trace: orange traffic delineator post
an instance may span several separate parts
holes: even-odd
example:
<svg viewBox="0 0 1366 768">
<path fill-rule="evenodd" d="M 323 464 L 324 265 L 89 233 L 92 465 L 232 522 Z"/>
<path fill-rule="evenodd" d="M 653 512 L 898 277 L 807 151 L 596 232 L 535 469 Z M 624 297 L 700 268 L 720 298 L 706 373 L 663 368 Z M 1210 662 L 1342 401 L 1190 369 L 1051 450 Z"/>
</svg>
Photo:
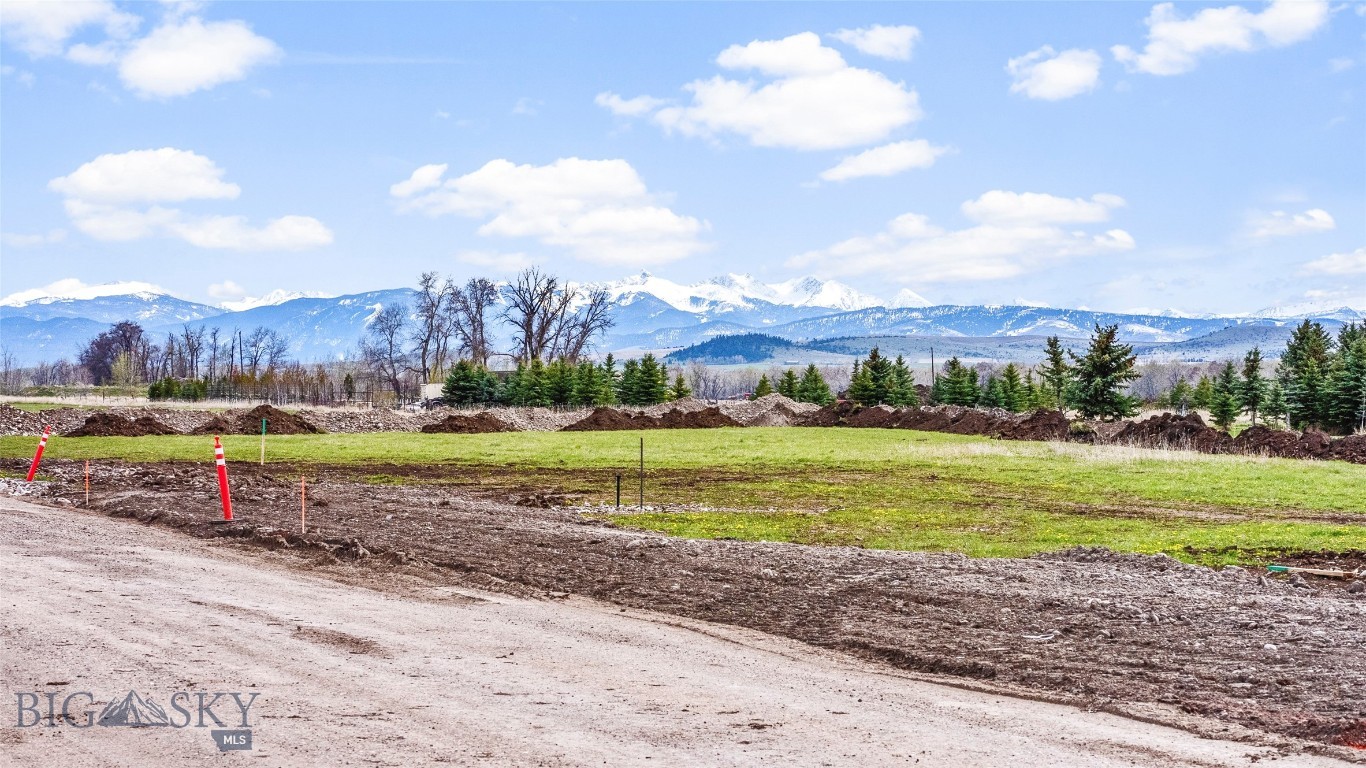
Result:
<svg viewBox="0 0 1366 768">
<path fill-rule="evenodd" d="M 36 453 L 26 477 L 26 482 L 32 482 L 35 476 L 45 449 L 46 444 L 51 432 L 52 427 L 49 425 L 44 427 L 44 431 L 37 448 Z"/>
<path fill-rule="evenodd" d="M 223 522 L 231 522 L 233 518 L 224 451 L 219 436 L 215 435 L 215 459 L 223 512 Z"/>
<path fill-rule="evenodd" d="M 304 476 L 301 476 L 301 533 L 306 533 L 306 481 Z"/>
<path fill-rule="evenodd" d="M 85 475 L 84 479 L 85 485 L 85 506 L 89 508 L 90 484 L 90 471 L 89 460 L 85 460 Z"/>
</svg>

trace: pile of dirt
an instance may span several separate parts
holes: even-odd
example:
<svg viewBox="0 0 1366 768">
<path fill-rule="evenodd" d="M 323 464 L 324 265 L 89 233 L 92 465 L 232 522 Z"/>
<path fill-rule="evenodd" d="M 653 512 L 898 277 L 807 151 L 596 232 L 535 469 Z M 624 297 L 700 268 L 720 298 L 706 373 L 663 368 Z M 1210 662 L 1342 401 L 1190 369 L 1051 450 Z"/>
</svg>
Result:
<svg viewBox="0 0 1366 768">
<path fill-rule="evenodd" d="M 144 416 L 132 421 L 122 416 L 106 412 L 97 412 L 86 419 L 84 425 L 74 430 L 65 433 L 64 437 L 137 437 L 149 435 L 166 435 L 179 433 L 149 416 Z"/>
<path fill-rule="evenodd" d="M 260 434 L 262 419 L 266 420 L 267 433 L 284 435 L 297 434 L 319 434 L 323 431 L 302 417 L 279 410 L 269 405 L 260 405 L 234 419 L 232 433 L 253 435 Z"/>
<path fill-rule="evenodd" d="M 517 431 L 514 427 L 486 412 L 471 414 L 452 414 L 440 421 L 422 426 L 420 431 L 424 433 L 440 433 L 473 434 Z"/>
<path fill-rule="evenodd" d="M 1294 431 L 1273 429 L 1259 425 L 1243 431 L 1233 441 L 1233 449 L 1236 453 L 1274 457 L 1303 459 L 1316 458 L 1324 458 L 1333 445 L 1323 433 L 1311 430 L 1303 434 Z"/>
<path fill-rule="evenodd" d="M 1333 442 L 1331 452 L 1331 458 L 1344 461 L 1361 464 L 1366 464 L 1366 434 L 1343 437 Z"/>
<path fill-rule="evenodd" d="M 811 403 L 798 402 L 776 392 L 752 401 L 726 401 L 720 404 L 721 412 L 738 422 L 741 426 L 791 426 L 800 424 L 810 414 L 819 410 L 821 406 Z"/>
<path fill-rule="evenodd" d="M 723 413 L 717 406 L 709 406 L 699 410 L 690 411 L 672 409 L 657 417 L 653 417 L 647 413 L 626 411 L 608 407 L 599 407 L 583 418 L 562 428 L 562 431 L 602 431 L 656 429 L 679 429 L 733 427 L 743 426 L 738 422 Z"/>
<path fill-rule="evenodd" d="M 1010 440 L 1041 441 L 1061 441 L 1069 439 L 1070 423 L 1061 411 L 1051 410 L 1038 410 L 1021 421 L 1005 428 L 998 435 L 1001 439 Z"/>
<path fill-rule="evenodd" d="M 1129 423 L 1108 441 L 1114 443 L 1135 445 L 1143 447 L 1199 451 L 1203 453 L 1228 453 L 1234 444 L 1228 434 L 1206 425 L 1197 413 L 1180 416 L 1169 413 L 1164 413 L 1139 422 Z"/>
<path fill-rule="evenodd" d="M 190 431 L 189 434 L 196 435 L 212 435 L 231 434 L 234 430 L 233 426 L 222 414 L 215 414 L 207 421 L 199 425 Z"/>
<path fill-rule="evenodd" d="M 830 404 L 808 413 L 795 422 L 795 426 L 820 427 L 843 426 L 849 418 L 861 411 L 862 407 L 850 401 L 841 400 Z"/>
</svg>

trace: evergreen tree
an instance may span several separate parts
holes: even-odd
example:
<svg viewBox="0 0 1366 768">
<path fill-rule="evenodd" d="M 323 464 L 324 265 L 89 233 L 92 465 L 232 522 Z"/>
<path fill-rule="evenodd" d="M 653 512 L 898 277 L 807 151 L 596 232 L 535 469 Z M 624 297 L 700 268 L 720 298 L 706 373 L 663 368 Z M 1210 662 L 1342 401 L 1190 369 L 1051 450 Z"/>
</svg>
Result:
<svg viewBox="0 0 1366 768">
<path fill-rule="evenodd" d="M 986 382 L 982 387 L 977 405 L 986 408 L 1004 408 L 1005 398 L 1001 380 L 993 373 L 988 375 Z"/>
<path fill-rule="evenodd" d="M 1322 426 L 1326 399 L 1326 380 L 1316 360 L 1307 358 L 1301 370 L 1291 377 L 1285 391 L 1289 424 L 1294 428 L 1299 429 L 1311 426 Z"/>
<path fill-rule="evenodd" d="M 552 404 L 550 393 L 550 383 L 545 364 L 538 358 L 533 358 L 525 368 L 521 383 L 522 405 L 540 407 L 546 407 Z"/>
<path fill-rule="evenodd" d="M 1257 424 L 1258 412 L 1265 402 L 1268 392 L 1268 382 L 1261 372 L 1262 360 L 1259 348 L 1255 347 L 1246 354 L 1243 362 L 1242 377 L 1238 387 L 1237 394 L 1243 408 L 1250 413 L 1253 427 Z"/>
<path fill-rule="evenodd" d="M 1202 375 L 1193 389 L 1191 396 L 1191 405 L 1198 409 L 1206 409 L 1211 406 L 1214 394 L 1213 382 L 1208 376 Z"/>
<path fill-rule="evenodd" d="M 492 382 L 493 377 L 482 366 L 478 366 L 462 358 L 450 370 L 443 385 L 441 399 L 446 405 L 460 407 L 487 403 L 493 399 Z"/>
<path fill-rule="evenodd" d="M 1228 361 L 1215 380 L 1213 387 L 1214 393 L 1210 407 L 1212 423 L 1227 432 L 1242 409 L 1237 393 L 1239 386 L 1236 369 L 1232 361 Z"/>
<path fill-rule="evenodd" d="M 1185 378 L 1178 378 L 1175 384 L 1164 396 L 1164 405 L 1183 413 L 1192 406 L 1194 395 L 1194 390 Z"/>
<path fill-rule="evenodd" d="M 593 404 L 598 405 L 612 405 L 619 401 L 617 394 L 620 383 L 620 376 L 616 369 L 614 356 L 609 352 L 603 360 L 598 378 L 599 382 L 599 392 Z"/>
<path fill-rule="evenodd" d="M 1138 409 L 1138 398 L 1126 395 L 1122 390 L 1139 375 L 1134 370 L 1136 359 L 1131 346 L 1117 342 L 1118 325 L 1103 326 L 1097 325 L 1086 354 L 1081 357 L 1069 353 L 1075 364 L 1075 380 L 1069 402 L 1075 405 L 1083 418 L 1099 418 L 1103 420 L 1114 420 L 1134 415 Z"/>
<path fill-rule="evenodd" d="M 910 407 L 919 405 L 919 396 L 914 383 L 914 377 L 902 356 L 898 355 L 892 366 L 891 377 L 888 387 L 886 403 L 896 407 Z"/>
<path fill-rule="evenodd" d="M 1064 351 L 1057 336 L 1050 336 L 1046 343 L 1046 363 L 1039 369 L 1043 387 L 1049 391 L 1059 410 L 1066 411 L 1068 404 L 1066 395 L 1070 389 L 1074 374 L 1073 370 L 1066 361 Z"/>
<path fill-rule="evenodd" d="M 1281 423 L 1287 420 L 1287 404 L 1279 381 L 1273 380 L 1268 391 L 1267 397 L 1262 409 L 1265 421 L 1272 423 Z"/>
<path fill-rule="evenodd" d="M 681 372 L 676 375 L 672 388 L 669 393 L 669 400 L 674 401 L 690 397 L 692 392 Z"/>
<path fill-rule="evenodd" d="M 573 398 L 575 366 L 573 366 L 562 358 L 551 362 L 545 369 L 545 398 L 553 405 L 560 406 L 570 404 Z"/>
<path fill-rule="evenodd" d="M 658 363 L 653 354 L 647 352 L 640 361 L 639 376 L 637 381 L 638 399 L 637 404 L 647 406 L 665 402 L 668 398 L 669 387 L 666 368 Z"/>
<path fill-rule="evenodd" d="M 773 388 L 766 374 L 762 375 L 750 399 L 755 400 L 770 394 L 774 392 Z"/>
<path fill-rule="evenodd" d="M 1290 426 L 1298 429 L 1311 425 L 1323 426 L 1331 421 L 1328 407 L 1329 399 L 1325 392 L 1325 378 L 1333 367 L 1333 339 L 1319 323 L 1304 320 L 1294 331 L 1277 367 L 1276 373 L 1287 401 Z"/>
<path fill-rule="evenodd" d="M 805 371 L 798 385 L 796 400 L 803 402 L 815 403 L 823 406 L 833 402 L 834 398 L 826 381 L 814 363 L 810 363 Z"/>
<path fill-rule="evenodd" d="M 793 370 L 787 368 L 778 381 L 776 391 L 780 394 L 793 400 L 797 399 L 798 380 Z"/>
<path fill-rule="evenodd" d="M 939 380 L 940 393 L 936 400 L 937 402 L 950 405 L 971 406 L 975 405 L 981 396 L 976 371 L 961 364 L 957 357 L 953 357 L 945 365 L 945 369 Z"/>
<path fill-rule="evenodd" d="M 625 405 L 641 405 L 638 401 L 639 393 L 640 365 L 635 359 L 629 359 L 624 363 L 622 373 L 617 383 L 617 400 Z"/>
<path fill-rule="evenodd" d="M 1013 412 L 1019 413 L 1029 410 L 1032 404 L 1031 394 L 1022 381 L 1017 366 L 1013 363 L 1009 363 L 1002 373 L 1001 382 L 1003 407 Z"/>
<path fill-rule="evenodd" d="M 1032 369 L 1028 369 L 1025 375 L 1024 389 L 1027 406 L 1027 410 L 1034 411 L 1056 407 L 1056 404 L 1051 402 L 1050 394 L 1045 388 L 1041 387 L 1035 382 Z"/>
<path fill-rule="evenodd" d="M 570 404 L 577 407 L 598 405 L 599 395 L 602 389 L 599 379 L 600 371 L 598 367 L 591 362 L 584 360 L 574 367 L 573 382 L 570 400 Z"/>
<path fill-rule="evenodd" d="M 876 389 L 871 374 L 861 361 L 855 361 L 853 371 L 846 395 L 849 400 L 856 403 L 870 405 L 876 402 Z"/>
<path fill-rule="evenodd" d="M 1366 428 L 1366 336 L 1340 335 L 1340 351 L 1328 383 L 1326 410 L 1335 430 L 1351 434 L 1354 430 Z"/>
</svg>

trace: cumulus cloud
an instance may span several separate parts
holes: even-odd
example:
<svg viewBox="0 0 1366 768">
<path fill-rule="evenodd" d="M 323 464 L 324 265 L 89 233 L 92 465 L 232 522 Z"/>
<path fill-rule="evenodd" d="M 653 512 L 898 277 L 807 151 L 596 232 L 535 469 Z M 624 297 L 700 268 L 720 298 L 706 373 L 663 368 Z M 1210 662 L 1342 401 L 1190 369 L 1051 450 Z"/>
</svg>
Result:
<svg viewBox="0 0 1366 768">
<path fill-rule="evenodd" d="M 226 280 L 220 283 L 211 284 L 207 289 L 208 295 L 214 298 L 227 300 L 240 299 L 246 295 L 245 289 L 231 280 Z"/>
<path fill-rule="evenodd" d="M 757 146 L 813 150 L 848 148 L 885 140 L 893 130 L 910 124 L 922 117 L 916 92 L 880 73 L 847 65 L 838 51 L 822 45 L 817 34 L 806 32 L 781 39 L 729 46 L 715 60 L 722 69 L 755 72 L 769 81 L 760 84 L 753 79 L 733 80 L 719 75 L 686 84 L 682 89 L 691 95 L 689 103 L 658 106 L 651 97 L 623 99 L 611 93 L 600 95 L 597 103 L 619 114 L 646 115 L 667 132 L 677 132 L 685 136 L 711 138 L 735 133 Z"/>
<path fill-rule="evenodd" d="M 632 266 L 668 262 L 696 253 L 705 247 L 699 238 L 709 225 L 695 218 L 680 215 L 657 203 L 634 168 L 624 160 L 587 160 L 568 157 L 543 166 L 518 165 L 504 159 L 493 160 L 473 172 L 455 178 L 445 179 L 446 164 L 420 166 L 409 178 L 391 186 L 390 191 L 400 210 L 422 212 L 432 217 L 451 214 L 484 220 L 476 232 L 485 237 L 532 238 L 546 245 L 565 248 L 579 259 L 596 263 Z"/>
<path fill-rule="evenodd" d="M 78 31 L 88 26 L 99 25 L 110 38 L 124 39 L 135 31 L 141 20 L 138 16 L 120 11 L 108 0 L 69 0 L 65 2 L 52 2 L 48 0 L 5 0 L 0 18 L 0 32 L 6 40 L 33 58 L 61 55 L 65 49 L 67 41 Z"/>
<path fill-rule="evenodd" d="M 198 200 L 234 200 L 241 194 L 240 186 L 224 181 L 225 172 L 208 158 L 191 151 L 169 148 L 101 155 L 67 175 L 50 180 L 48 187 L 64 196 L 64 207 L 74 226 L 92 238 L 109 241 L 130 241 L 156 236 L 176 237 L 198 247 L 244 250 L 295 250 L 329 244 L 333 238 L 331 231 L 315 218 L 291 215 L 271 220 L 263 227 L 252 227 L 242 216 L 190 215 L 164 204 Z"/>
<path fill-rule="evenodd" d="M 125 86 L 140 96 L 164 98 L 187 95 L 196 91 L 209 89 L 221 84 L 244 79 L 252 68 L 279 60 L 282 51 L 274 42 L 253 32 L 244 21 L 205 22 L 200 18 L 191 17 L 180 21 L 172 21 L 159 26 L 147 36 L 135 42 L 119 62 L 119 76 Z"/>
<path fill-rule="evenodd" d="M 870 176 L 890 176 L 909 170 L 931 167 L 939 156 L 949 151 L 947 147 L 934 146 L 924 139 L 902 141 L 876 147 L 855 155 L 845 157 L 835 166 L 821 173 L 820 178 L 826 181 L 844 181 L 855 178 Z"/>
<path fill-rule="evenodd" d="M 1366 247 L 1361 247 L 1349 253 L 1336 253 L 1311 261 L 1304 265 L 1303 272 L 1310 274 L 1345 275 L 1366 275 Z"/>
<path fill-rule="evenodd" d="M 595 103 L 617 115 L 629 117 L 639 117 L 647 115 L 667 103 L 666 100 L 645 96 L 640 96 L 629 99 L 624 99 L 619 95 L 612 92 L 601 92 L 595 98 Z"/>
<path fill-rule="evenodd" d="M 875 24 L 869 27 L 853 29 L 841 29 L 829 36 L 851 46 L 862 53 L 873 56 L 893 60 L 906 61 L 910 59 L 915 42 L 919 40 L 921 33 L 915 26 L 887 26 Z"/>
<path fill-rule="evenodd" d="M 59 2 L 6 2 L 0 22 L 5 38 L 34 57 L 64 54 L 72 62 L 92 66 L 116 66 L 122 84 L 141 98 L 168 98 L 182 96 L 245 78 L 252 69 L 279 60 L 282 51 L 274 42 L 253 32 L 245 22 L 238 20 L 208 22 L 196 15 L 202 4 L 186 3 L 165 4 L 166 11 L 160 23 L 142 38 L 132 37 L 142 19 L 135 15 L 121 12 L 111 2 L 78 0 Z M 96 25 L 105 29 L 105 40 L 66 45 L 79 30 Z"/>
<path fill-rule="evenodd" d="M 1177 75 L 1194 70 L 1202 56 L 1231 52 L 1249 52 L 1265 47 L 1283 47 L 1305 40 L 1326 23 L 1330 10 L 1326 0 L 1276 0 L 1256 14 L 1241 6 L 1206 8 L 1191 16 L 1183 19 L 1172 2 L 1155 5 L 1146 20 L 1149 40 L 1141 52 L 1124 45 L 1111 47 L 1113 56 L 1130 71 L 1158 75 Z"/>
<path fill-rule="evenodd" d="M 1329 213 L 1321 209 L 1310 209 L 1303 213 L 1293 214 L 1282 211 L 1274 211 L 1268 214 L 1258 214 L 1251 217 L 1250 228 L 1253 237 L 1264 238 L 1295 235 L 1333 230 L 1337 224 Z"/>
<path fill-rule="evenodd" d="M 801 254 L 788 261 L 788 267 L 815 268 L 832 276 L 850 276 L 876 272 L 897 281 L 922 283 L 975 281 L 1011 278 L 1074 258 L 1130 250 L 1136 246 L 1133 236 L 1119 228 L 1093 234 L 1073 226 L 1107 220 L 1110 211 L 1124 203 L 1115 195 L 1095 195 L 1089 200 L 1063 198 L 1045 194 L 992 191 L 961 205 L 964 215 L 980 223 L 963 229 L 949 230 L 933 225 L 926 216 L 910 212 L 892 220 L 881 233 L 851 238 L 824 249 Z"/>
<path fill-rule="evenodd" d="M 1028 54 L 1008 61 L 1006 69 L 1014 81 L 1009 90 L 1013 93 L 1022 93 L 1029 98 L 1045 100 L 1061 100 L 1092 91 L 1098 84 L 1102 57 L 1093 50 L 1070 49 L 1059 53 L 1049 46 L 1044 46 Z"/>
</svg>

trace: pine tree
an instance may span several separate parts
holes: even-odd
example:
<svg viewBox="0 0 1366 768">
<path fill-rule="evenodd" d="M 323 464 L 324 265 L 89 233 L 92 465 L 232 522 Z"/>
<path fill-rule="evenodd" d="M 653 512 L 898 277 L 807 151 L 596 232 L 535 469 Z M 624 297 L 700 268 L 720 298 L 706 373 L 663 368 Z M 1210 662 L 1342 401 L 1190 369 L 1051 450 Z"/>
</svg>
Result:
<svg viewBox="0 0 1366 768">
<path fill-rule="evenodd" d="M 552 404 L 550 392 L 550 382 L 545 364 L 538 358 L 533 358 L 525 369 L 521 383 L 522 399 L 522 405 L 540 407 L 546 407 Z"/>
<path fill-rule="evenodd" d="M 1261 374 L 1262 359 L 1259 348 L 1255 347 L 1246 354 L 1243 362 L 1242 377 L 1238 387 L 1237 394 L 1243 408 L 1250 413 L 1253 427 L 1257 424 L 1258 411 L 1263 405 L 1266 399 L 1268 391 L 1267 379 Z"/>
<path fill-rule="evenodd" d="M 1322 425 L 1326 394 L 1326 380 L 1317 362 L 1311 358 L 1307 358 L 1302 369 L 1293 376 L 1285 390 L 1285 398 L 1287 402 L 1288 420 L 1291 426 L 1297 429 Z"/>
<path fill-rule="evenodd" d="M 1087 352 L 1082 358 L 1069 353 L 1076 365 L 1073 394 L 1069 399 L 1077 408 L 1083 419 L 1096 418 L 1114 420 L 1134 415 L 1138 409 L 1138 399 L 1124 394 L 1122 390 L 1131 381 L 1139 377 L 1134 368 L 1136 361 L 1131 346 L 1117 342 L 1118 325 L 1102 326 L 1097 324 Z"/>
<path fill-rule="evenodd" d="M 1184 413 L 1184 411 L 1191 407 L 1194 395 L 1194 390 L 1185 378 L 1178 378 L 1176 382 L 1164 397 L 1166 406 Z"/>
<path fill-rule="evenodd" d="M 757 400 L 774 392 L 773 388 L 766 374 L 762 375 L 754 391 L 751 396 L 750 400 Z"/>
<path fill-rule="evenodd" d="M 833 402 L 834 398 L 826 381 L 814 363 L 810 363 L 805 371 L 798 385 L 797 395 L 796 399 L 802 402 L 816 403 L 823 406 Z"/>
<path fill-rule="evenodd" d="M 667 401 L 669 388 L 666 368 L 658 363 L 653 354 L 646 352 L 640 361 L 639 376 L 637 381 L 638 393 L 638 404 L 647 406 L 661 403 Z"/>
<path fill-rule="evenodd" d="M 1327 412 L 1329 399 L 1324 391 L 1327 383 L 1325 379 L 1333 365 L 1333 339 L 1319 323 L 1304 320 L 1294 331 L 1277 367 L 1277 377 L 1282 386 L 1288 407 L 1290 425 L 1297 429 L 1312 425 L 1324 426 L 1330 422 L 1330 416 Z"/>
<path fill-rule="evenodd" d="M 1028 411 L 1035 411 L 1055 407 L 1050 401 L 1049 393 L 1035 382 L 1032 369 L 1028 369 L 1025 375 L 1024 388 Z"/>
<path fill-rule="evenodd" d="M 945 365 L 945 370 L 939 381 L 940 395 L 936 398 L 937 402 L 950 405 L 974 406 L 981 397 L 976 371 L 961 364 L 957 357 L 953 357 Z"/>
<path fill-rule="evenodd" d="M 914 383 L 914 377 L 902 356 L 898 355 L 892 366 L 891 379 L 888 386 L 886 402 L 890 405 L 898 407 L 911 407 L 919 405 L 919 396 Z"/>
<path fill-rule="evenodd" d="M 672 388 L 669 393 L 669 401 L 679 400 L 690 397 L 692 392 L 681 372 L 676 375 Z"/>
<path fill-rule="evenodd" d="M 570 404 L 574 394 L 574 381 L 575 367 L 561 358 L 549 364 L 545 370 L 545 397 L 551 405 L 561 406 Z"/>
<path fill-rule="evenodd" d="M 865 399 L 858 401 L 865 405 L 870 406 L 887 403 L 889 399 L 889 391 L 892 385 L 893 371 L 893 363 L 885 357 L 880 354 L 879 348 L 874 346 L 863 363 L 862 368 L 868 375 L 869 388 Z"/>
<path fill-rule="evenodd" d="M 1030 393 L 1021 379 L 1018 368 L 1014 363 L 1009 363 L 1002 372 L 1001 383 L 1004 407 L 1013 412 L 1019 413 L 1029 410 L 1031 406 L 1031 398 Z"/>
<path fill-rule="evenodd" d="M 570 404 L 576 407 L 596 405 L 601 386 L 598 380 L 599 370 L 597 366 L 590 362 L 585 360 L 574 366 L 572 391 L 570 397 Z"/>
<path fill-rule="evenodd" d="M 1243 408 L 1237 394 L 1239 386 L 1236 369 L 1232 361 L 1228 361 L 1215 380 L 1213 386 L 1214 392 L 1212 401 L 1210 406 L 1211 418 L 1215 425 L 1227 432 Z"/>
<path fill-rule="evenodd" d="M 462 358 L 451 368 L 443 386 L 441 399 L 448 406 L 466 406 L 485 403 L 492 399 L 486 377 L 487 371 Z"/>
<path fill-rule="evenodd" d="M 599 386 L 599 391 L 594 401 L 594 405 L 611 405 L 619 402 L 617 393 L 620 382 L 620 376 L 616 369 L 614 356 L 609 352 L 604 359 L 598 376 Z"/>
<path fill-rule="evenodd" d="M 1212 402 L 1214 394 L 1213 382 L 1208 376 L 1202 375 L 1192 391 L 1190 403 L 1193 407 L 1199 409 L 1205 409 L 1209 408 Z"/>
<path fill-rule="evenodd" d="M 793 400 L 797 399 L 798 380 L 793 370 L 787 368 L 778 381 L 776 391 L 780 394 Z"/>
<path fill-rule="evenodd" d="M 619 380 L 617 384 L 617 398 L 623 405 L 641 405 L 638 401 L 639 391 L 640 365 L 635 359 L 628 359 L 625 363 Z"/>
<path fill-rule="evenodd" d="M 1001 380 L 993 373 L 988 376 L 987 380 L 981 390 L 977 405 L 986 408 L 998 408 L 1003 409 L 1005 405 L 1005 396 Z"/>
<path fill-rule="evenodd" d="M 1059 337 L 1052 336 L 1047 339 L 1045 352 L 1046 356 L 1046 362 L 1040 369 L 1042 386 L 1050 392 L 1059 410 L 1066 411 L 1068 404 L 1066 396 L 1073 380 L 1074 372 L 1065 360 L 1065 353 L 1060 344 Z"/>
<path fill-rule="evenodd" d="M 871 374 L 861 361 L 855 361 L 853 371 L 846 395 L 850 401 L 864 405 L 873 405 L 876 401 L 876 389 Z"/>
<path fill-rule="evenodd" d="M 1340 351 L 1327 385 L 1326 408 L 1330 420 L 1336 431 L 1347 433 L 1366 428 L 1366 336 L 1340 335 Z"/>
<path fill-rule="evenodd" d="M 1266 400 L 1263 406 L 1264 421 L 1273 423 L 1281 423 L 1287 420 L 1287 404 L 1279 381 L 1272 380 Z"/>
</svg>

